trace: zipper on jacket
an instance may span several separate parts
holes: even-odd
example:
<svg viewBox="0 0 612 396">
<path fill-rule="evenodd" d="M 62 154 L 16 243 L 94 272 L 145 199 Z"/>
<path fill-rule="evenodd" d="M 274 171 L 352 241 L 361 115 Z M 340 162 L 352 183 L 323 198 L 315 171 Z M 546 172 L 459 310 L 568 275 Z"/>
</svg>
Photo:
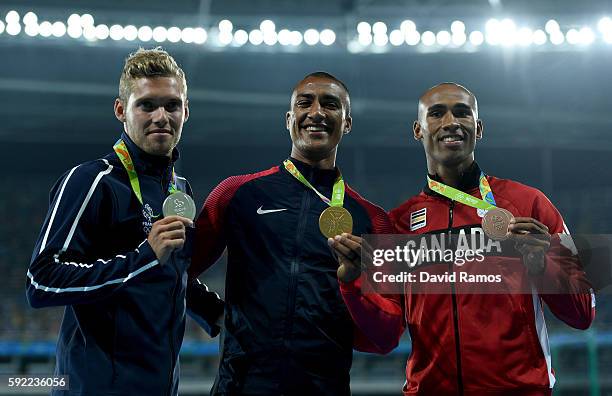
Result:
<svg viewBox="0 0 612 396">
<path fill-rule="evenodd" d="M 299 272 L 299 264 L 301 252 L 301 245 L 304 234 L 307 221 L 307 216 L 310 204 L 309 190 L 304 190 L 302 198 L 302 202 L 299 215 L 296 233 L 296 238 L 295 253 L 291 263 L 289 283 L 289 289 L 287 315 L 287 319 L 285 331 L 285 340 L 289 338 L 292 330 L 296 296 L 297 292 L 297 276 Z"/>
<path fill-rule="evenodd" d="M 170 366 L 168 394 L 170 396 L 172 395 L 174 368 L 176 362 L 174 356 L 175 355 L 174 336 L 173 328 L 174 322 L 170 323 L 169 334 L 170 356 L 171 365 Z M 178 288 L 177 286 L 181 281 L 181 277 L 178 270 L 175 268 L 177 276 L 177 281 L 174 286 L 172 296 L 172 311 L 171 318 L 174 318 L 176 309 L 176 297 Z"/>
<path fill-rule="evenodd" d="M 458 308 L 455 282 L 451 282 L 451 292 L 453 311 L 453 322 L 455 338 L 456 366 L 457 364 L 457 379 L 458 395 L 463 395 L 463 384 L 461 360 L 459 327 L 458 318 Z M 448 231 L 452 243 L 452 235 L 453 213 L 455 201 L 450 200 Z M 454 273 L 453 263 L 449 262 L 449 272 Z"/>
</svg>

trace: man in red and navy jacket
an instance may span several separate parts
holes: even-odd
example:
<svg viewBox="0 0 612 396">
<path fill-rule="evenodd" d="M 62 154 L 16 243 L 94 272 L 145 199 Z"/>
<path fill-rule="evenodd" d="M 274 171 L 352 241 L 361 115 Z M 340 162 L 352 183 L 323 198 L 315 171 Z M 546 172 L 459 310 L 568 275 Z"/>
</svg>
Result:
<svg viewBox="0 0 612 396">
<path fill-rule="evenodd" d="M 334 243 L 346 276 L 340 277 L 342 295 L 358 327 L 385 353 L 393 350 L 407 325 L 412 339 L 412 352 L 407 364 L 403 395 L 550 395 L 555 381 L 543 312 L 543 303 L 547 304 L 554 315 L 570 326 L 580 329 L 588 329 L 595 315 L 595 298 L 577 259 L 575 248 L 560 214 L 543 193 L 536 189 L 517 182 L 484 175 L 474 160 L 475 141 L 482 137 L 483 125 L 478 118 L 476 97 L 465 88 L 453 83 L 443 83 L 428 90 L 419 101 L 419 119 L 414 124 L 414 137 L 424 145 L 429 178 L 479 198 L 481 175 L 486 178 L 498 207 L 506 209 L 515 216 L 509 227 L 511 234 L 511 249 L 518 254 L 511 257 L 485 256 L 483 261 L 464 266 L 461 270 L 476 273 L 501 268 L 518 289 L 486 294 L 471 293 L 461 282 L 449 282 L 447 292 L 442 294 L 411 293 L 411 284 L 405 283 L 403 296 L 361 293 L 361 280 L 357 257 L 362 240 L 347 234 Z M 389 213 L 397 233 L 409 234 L 460 233 L 482 233 L 481 223 L 483 212 L 434 192 L 428 185 L 424 190 Z M 445 270 L 455 273 L 461 271 L 455 265 L 438 264 Z"/>
<path fill-rule="evenodd" d="M 196 223 L 195 249 L 189 274 L 193 282 L 202 271 L 216 262 L 226 247 L 228 251 L 225 321 L 220 367 L 212 393 L 216 395 L 350 395 L 349 376 L 354 338 L 369 342 L 355 328 L 341 297 L 337 277 L 338 263 L 319 227 L 319 216 L 329 206 L 320 196 L 331 197 L 333 186 L 339 181 L 339 171 L 335 166 L 337 148 L 342 136 L 351 130 L 349 91 L 341 81 L 324 72 L 316 72 L 305 77 L 294 89 L 286 122 L 292 142 L 291 162 L 311 187 L 292 173 L 288 162 L 258 173 L 230 177 L 219 184 L 210 194 Z M 356 235 L 392 232 L 392 226 L 384 210 L 370 203 L 346 185 L 343 206 L 353 218 L 353 231 Z"/>
</svg>

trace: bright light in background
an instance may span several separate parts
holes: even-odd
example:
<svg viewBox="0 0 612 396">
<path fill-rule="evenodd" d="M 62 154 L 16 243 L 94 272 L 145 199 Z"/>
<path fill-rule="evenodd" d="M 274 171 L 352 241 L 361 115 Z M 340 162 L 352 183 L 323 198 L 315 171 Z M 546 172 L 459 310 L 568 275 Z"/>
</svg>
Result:
<svg viewBox="0 0 612 396">
<path fill-rule="evenodd" d="M 550 20 L 545 23 L 545 31 L 551 35 L 555 33 L 560 31 L 560 27 L 557 21 L 553 19 Z"/>
<path fill-rule="evenodd" d="M 99 24 L 101 25 L 98 25 L 94 28 L 87 28 L 86 27 L 85 32 L 92 31 L 94 32 L 94 37 L 99 40 L 104 40 L 108 38 L 110 34 L 110 30 L 108 26 L 104 24 Z M 89 35 L 85 37 L 89 39 Z"/>
<path fill-rule="evenodd" d="M 273 21 L 269 20 L 265 20 L 260 23 L 260 29 L 264 34 L 269 31 L 272 32 L 274 32 L 276 28 L 276 27 Z"/>
<path fill-rule="evenodd" d="M 193 42 L 196 44 L 201 44 L 205 43 L 208 37 L 207 31 L 203 28 L 199 27 L 195 28 L 194 29 L 194 35 Z"/>
<path fill-rule="evenodd" d="M 94 41 L 97 39 L 96 34 L 97 29 L 98 31 L 98 27 L 90 26 L 83 28 L 83 36 L 86 40 L 90 41 Z M 99 27 L 106 27 L 106 37 L 108 37 L 108 27 L 105 26 L 107 25 L 99 25 Z"/>
<path fill-rule="evenodd" d="M 465 24 L 461 21 L 457 20 L 451 23 L 451 32 L 454 34 L 460 33 L 464 33 L 465 31 Z"/>
<path fill-rule="evenodd" d="M 479 46 L 483 44 L 484 40 L 484 36 L 482 32 L 478 31 L 472 31 L 469 36 L 469 40 L 471 44 L 475 46 Z"/>
<path fill-rule="evenodd" d="M 560 45 L 564 43 L 565 41 L 565 37 L 562 32 L 558 31 L 559 32 L 555 32 L 550 35 L 550 40 L 552 44 L 556 45 Z"/>
<path fill-rule="evenodd" d="M 611 44 L 612 44 L 612 19 L 606 16 L 606 17 L 601 18 L 598 23 L 598 30 L 602 33 L 603 39 L 606 43 Z"/>
<path fill-rule="evenodd" d="M 292 31 L 291 45 L 295 46 L 299 46 L 302 43 L 303 39 L 301 32 L 297 31 Z"/>
<path fill-rule="evenodd" d="M 325 29 L 320 32 L 320 41 L 324 46 L 328 46 L 332 45 L 335 41 L 336 39 L 336 35 L 334 31 L 330 29 Z"/>
<path fill-rule="evenodd" d="M 150 41 L 153 37 L 153 29 L 149 26 L 144 25 L 146 26 L 141 26 L 138 30 L 138 39 L 143 42 L 146 42 Z"/>
<path fill-rule="evenodd" d="M 400 30 L 405 34 L 416 30 L 416 24 L 411 20 L 404 20 L 400 25 Z"/>
<path fill-rule="evenodd" d="M 305 31 L 304 36 L 304 42 L 308 45 L 312 46 L 317 44 L 319 41 L 319 33 L 317 30 L 313 29 L 309 29 Z"/>
<path fill-rule="evenodd" d="M 591 28 L 587 27 L 583 27 L 579 32 L 580 36 L 580 44 L 585 45 L 589 45 L 593 43 L 595 39 L 595 37 L 594 33 Z"/>
<path fill-rule="evenodd" d="M 516 38 L 516 43 L 521 46 L 528 46 L 532 44 L 533 42 L 533 33 L 531 29 L 527 28 L 522 28 L 518 30 Z"/>
<path fill-rule="evenodd" d="M 532 40 L 534 44 L 538 45 L 542 45 L 546 43 L 547 41 L 547 37 L 545 32 L 539 29 L 535 31 L 534 31 L 532 36 Z"/>
<path fill-rule="evenodd" d="M 14 36 L 18 35 L 21 31 L 21 25 L 18 23 L 7 23 L 6 28 L 6 33 L 10 35 Z"/>
<path fill-rule="evenodd" d="M 436 36 L 433 32 L 429 31 L 425 31 L 421 36 L 421 42 L 426 46 L 431 46 L 435 44 L 436 40 Z"/>
<path fill-rule="evenodd" d="M 417 30 L 412 30 L 405 33 L 405 41 L 407 45 L 413 46 L 417 45 L 420 41 L 420 34 Z"/>
<path fill-rule="evenodd" d="M 111 26 L 109 31 L 109 35 L 111 39 L 117 41 L 122 39 L 123 37 L 123 27 L 120 25 L 116 24 Z"/>
<path fill-rule="evenodd" d="M 52 32 L 52 24 L 48 21 L 44 21 L 40 23 L 39 28 L 39 34 L 43 37 L 47 37 L 51 36 Z"/>
<path fill-rule="evenodd" d="M 176 27 L 170 27 L 167 31 L 167 40 L 173 43 L 179 42 L 181 39 L 182 32 L 180 28 Z"/>
<path fill-rule="evenodd" d="M 67 28 L 67 32 L 68 36 L 74 39 L 76 39 L 80 38 L 83 33 L 83 30 L 80 24 L 69 23 L 68 27 Z"/>
<path fill-rule="evenodd" d="M 23 18 L 23 23 L 27 25 L 30 24 L 37 24 L 38 22 L 38 18 L 36 14 L 32 12 L 29 12 L 25 14 Z"/>
<path fill-rule="evenodd" d="M 448 45 L 449 44 L 451 40 L 451 36 L 449 32 L 444 30 L 443 31 L 439 31 L 436 36 L 436 40 L 439 45 L 444 46 Z"/>
<path fill-rule="evenodd" d="M 65 35 L 66 33 L 66 27 L 64 23 L 59 21 L 56 22 L 52 24 L 52 35 L 55 37 L 59 38 Z"/>
<path fill-rule="evenodd" d="M 181 40 L 185 43 L 193 43 L 195 37 L 195 33 L 193 28 L 189 27 L 182 29 L 181 36 Z"/>
<path fill-rule="evenodd" d="M 399 46 L 403 44 L 404 42 L 404 35 L 401 30 L 392 30 L 389 36 L 389 39 L 390 43 L 394 46 Z"/>
<path fill-rule="evenodd" d="M 158 26 L 154 28 L 152 33 L 152 37 L 155 42 L 161 43 L 166 41 L 167 37 L 167 31 L 165 27 L 161 26 Z"/>
<path fill-rule="evenodd" d="M 71 14 L 68 19 L 67 22 L 69 25 L 78 25 L 80 28 L 81 24 L 81 19 L 80 15 L 76 14 Z"/>
<path fill-rule="evenodd" d="M 361 34 L 358 36 L 358 40 L 361 45 L 364 46 L 368 46 L 372 43 L 373 39 L 371 34 L 367 33 L 369 34 Z"/>
<path fill-rule="evenodd" d="M 241 30 L 237 30 L 234 34 L 234 41 L 236 45 L 241 46 L 242 46 L 248 42 L 249 37 L 248 33 L 244 30 L 240 29 Z"/>
<path fill-rule="evenodd" d="M 18 24 L 20 20 L 20 16 L 18 12 L 17 11 L 11 10 L 6 15 L 5 20 L 7 24 L 7 25 L 14 24 Z"/>
<path fill-rule="evenodd" d="M 232 41 L 233 39 L 233 35 L 231 31 L 232 30 L 220 30 L 218 36 L 219 43 L 223 46 L 229 45 Z"/>
<path fill-rule="evenodd" d="M 579 43 L 580 41 L 580 33 L 575 29 L 570 29 L 566 34 L 566 38 L 569 44 L 575 45 Z"/>
<path fill-rule="evenodd" d="M 39 34 L 39 25 L 36 23 L 29 23 L 31 24 L 26 24 L 24 31 L 28 36 L 33 37 Z"/>
<path fill-rule="evenodd" d="M 453 33 L 452 37 L 452 41 L 453 45 L 457 46 L 461 46 L 465 44 L 467 40 L 466 34 L 462 32 L 460 33 Z"/>
<path fill-rule="evenodd" d="M 357 26 L 357 30 L 359 34 L 359 35 L 363 35 L 370 34 L 371 32 L 371 27 L 369 23 L 365 22 L 359 22 Z"/>
<path fill-rule="evenodd" d="M 287 29 L 282 29 L 278 34 L 278 41 L 281 45 L 286 46 L 290 45 L 291 43 L 291 32 Z"/>
<path fill-rule="evenodd" d="M 278 37 L 276 32 L 267 28 L 263 33 L 263 40 L 266 45 L 271 46 L 275 45 L 278 41 Z"/>
<path fill-rule="evenodd" d="M 219 31 L 221 32 L 232 32 L 233 28 L 233 26 L 232 22 L 226 19 L 223 20 L 218 23 Z"/>
<path fill-rule="evenodd" d="M 263 41 L 263 35 L 261 31 L 257 29 L 253 30 L 249 33 L 249 42 L 253 45 L 260 45 Z"/>
<path fill-rule="evenodd" d="M 88 14 L 84 14 L 80 16 L 80 22 L 82 26 L 82 27 L 93 26 L 94 24 L 94 19 L 92 15 Z"/>
<path fill-rule="evenodd" d="M 510 46 L 515 44 L 517 37 L 516 26 L 513 20 L 509 19 L 510 18 L 506 18 L 501 21 L 500 26 L 500 41 L 502 45 L 506 46 Z"/>
<path fill-rule="evenodd" d="M 138 34 L 138 30 L 135 26 L 131 25 L 126 25 L 123 30 L 124 38 L 128 41 L 133 41 L 137 38 Z"/>
<path fill-rule="evenodd" d="M 381 22 L 377 22 L 372 25 L 372 30 L 375 35 L 379 34 L 380 35 L 386 34 L 387 30 L 387 27 L 385 23 Z"/>
<path fill-rule="evenodd" d="M 385 34 L 375 34 L 373 40 L 374 44 L 379 47 L 383 47 L 386 46 L 389 40 L 388 41 L 388 36 Z"/>
</svg>

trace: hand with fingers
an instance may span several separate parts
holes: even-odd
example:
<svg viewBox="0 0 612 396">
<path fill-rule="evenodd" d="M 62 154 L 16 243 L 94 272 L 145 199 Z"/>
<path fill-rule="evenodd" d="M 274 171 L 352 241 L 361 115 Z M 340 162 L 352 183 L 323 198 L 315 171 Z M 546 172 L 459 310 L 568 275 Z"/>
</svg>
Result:
<svg viewBox="0 0 612 396">
<path fill-rule="evenodd" d="M 515 242 L 515 247 L 523 256 L 523 263 L 527 267 L 529 274 L 536 275 L 543 273 L 545 269 L 545 257 L 550 245 L 551 236 L 548 227 L 534 218 L 526 217 L 517 217 L 510 221 L 509 229 Z"/>
<path fill-rule="evenodd" d="M 189 219 L 179 216 L 169 216 L 155 222 L 152 227 L 147 239 L 156 256 L 161 265 L 165 264 L 174 250 L 181 249 L 185 243 L 186 231 L 186 227 L 193 226 L 193 222 Z"/>
<path fill-rule="evenodd" d="M 343 282 L 352 282 L 360 276 L 362 271 L 362 246 L 365 244 L 362 238 L 348 233 L 344 233 L 328 239 L 328 243 L 337 258 L 339 265 L 337 272 L 338 279 Z"/>
</svg>

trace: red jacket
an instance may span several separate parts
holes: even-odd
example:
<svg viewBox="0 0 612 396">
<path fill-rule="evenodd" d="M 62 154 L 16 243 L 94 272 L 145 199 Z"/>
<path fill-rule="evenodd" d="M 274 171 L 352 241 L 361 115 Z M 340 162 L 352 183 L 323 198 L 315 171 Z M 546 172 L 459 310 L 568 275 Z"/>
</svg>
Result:
<svg viewBox="0 0 612 396">
<path fill-rule="evenodd" d="M 546 269 L 541 278 L 530 277 L 519 258 L 486 257 L 480 265 L 502 262 L 515 269 L 520 281 L 535 285 L 532 294 L 462 294 L 457 288 L 463 287 L 457 282 L 447 294 L 411 294 L 407 284 L 403 296 L 360 294 L 360 280 L 341 285 L 341 292 L 355 323 L 379 347 L 377 352 L 386 353 L 396 347 L 407 323 L 412 341 L 412 352 L 406 366 L 406 382 L 403 389 L 404 395 L 504 395 L 517 393 L 523 395 L 549 395 L 555 382 L 542 303 L 546 303 L 555 316 L 571 326 L 580 329 L 587 329 L 595 316 L 594 297 L 575 256 L 560 243 L 552 244 L 546 258 Z M 462 229 L 480 228 L 481 220 L 476 209 L 447 199 L 427 188 L 389 213 L 398 233 L 415 234 L 455 231 Z M 548 226 L 551 234 L 567 233 L 562 217 L 545 195 L 538 190 L 513 181 L 487 176 L 498 206 L 507 209 L 517 217 L 533 217 Z M 463 178 L 461 189 L 479 198 L 478 179 L 480 170 L 475 163 Z M 563 294 L 544 294 L 537 291 L 543 280 L 561 285 L 567 292 Z M 410 214 L 426 208 L 425 226 L 419 221 L 420 228 L 411 230 Z M 363 348 L 372 351 L 371 343 Z"/>
</svg>

